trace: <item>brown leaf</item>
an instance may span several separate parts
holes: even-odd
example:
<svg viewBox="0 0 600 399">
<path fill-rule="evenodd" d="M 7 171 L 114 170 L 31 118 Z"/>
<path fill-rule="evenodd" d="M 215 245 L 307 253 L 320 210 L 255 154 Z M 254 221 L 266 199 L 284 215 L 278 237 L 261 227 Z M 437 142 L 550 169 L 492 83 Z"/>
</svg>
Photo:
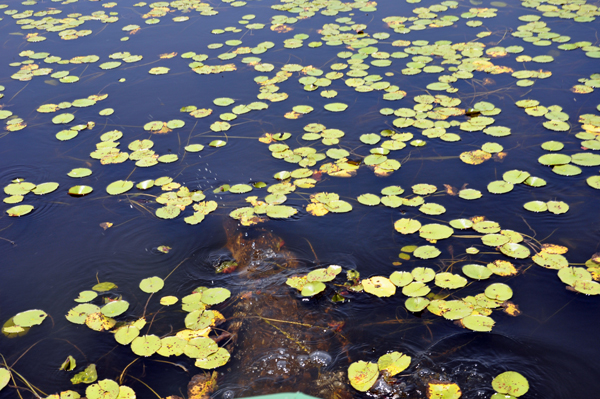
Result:
<svg viewBox="0 0 600 399">
<path fill-rule="evenodd" d="M 292 112 L 288 112 L 283 116 L 287 119 L 298 119 L 303 116 L 302 115 L 302 114 L 295 111 L 290 111 Z"/>
<path fill-rule="evenodd" d="M 105 230 L 106 230 L 114 225 L 112 224 L 114 223 L 108 222 L 103 222 L 105 223 L 101 223 L 100 226 L 101 227 Z"/>
<path fill-rule="evenodd" d="M 217 377 L 218 375 L 216 371 L 213 371 L 212 375 L 207 374 L 200 374 L 194 375 L 188 385 L 188 399 L 209 399 L 212 393 L 216 390 L 217 386 Z"/>
<path fill-rule="evenodd" d="M 450 186 L 452 185 L 444 184 L 445 189 L 446 193 L 452 196 L 454 196 L 458 195 L 458 192 L 457 188 Z"/>
<path fill-rule="evenodd" d="M 274 140 L 271 133 L 266 133 L 258 139 L 259 141 L 263 143 L 268 144 L 272 143 Z"/>
<path fill-rule="evenodd" d="M 542 247 L 542 251 L 543 251 L 550 254 L 563 254 L 567 252 L 569 248 L 555 244 L 543 244 Z M 599 256 L 598 257 L 599 262 L 600 260 L 600 253 L 599 253 L 595 255 Z"/>
<path fill-rule="evenodd" d="M 515 317 L 520 315 L 521 313 L 517 305 L 509 301 L 505 301 L 502 305 L 504 312 L 511 316 Z"/>
</svg>

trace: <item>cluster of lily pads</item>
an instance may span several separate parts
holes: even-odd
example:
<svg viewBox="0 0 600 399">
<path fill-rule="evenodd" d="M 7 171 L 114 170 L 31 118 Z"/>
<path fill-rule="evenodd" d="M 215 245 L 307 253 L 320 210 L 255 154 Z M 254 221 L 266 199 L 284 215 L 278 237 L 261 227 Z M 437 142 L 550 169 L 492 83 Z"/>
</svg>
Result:
<svg viewBox="0 0 600 399">
<path fill-rule="evenodd" d="M 357 390 L 363 392 L 369 391 L 375 384 L 378 379 L 382 378 L 388 381 L 394 381 L 393 377 L 410 367 L 411 357 L 401 352 L 394 351 L 381 356 L 376 363 L 371 362 L 359 361 L 352 363 L 348 369 L 348 377 L 352 386 Z M 525 377 L 519 373 L 514 371 L 507 371 L 500 374 L 493 379 L 491 383 L 492 388 L 497 392 L 490 399 L 505 399 L 521 397 L 529 391 L 529 383 Z M 427 382 L 427 399 L 457 399 L 462 396 L 462 392 L 458 384 L 450 381 L 432 380 Z"/>
<path fill-rule="evenodd" d="M 129 307 L 129 302 L 110 292 L 118 287 L 114 284 L 109 282 L 97 283 L 91 290 L 82 291 L 74 301 L 81 303 L 68 311 L 66 319 L 75 324 L 84 324 L 94 331 L 112 331 L 117 342 L 122 345 L 129 345 L 135 355 L 147 357 L 156 353 L 164 357 L 185 355 L 196 360 L 195 365 L 204 369 L 212 369 L 227 363 L 229 356 L 228 351 L 217 344 L 209 335 L 213 331 L 212 327 L 226 320 L 217 310 L 207 308 L 223 302 L 230 297 L 230 291 L 224 288 L 213 288 L 199 287 L 190 294 L 181 299 L 181 309 L 187 313 L 184 323 L 185 328 L 172 335 L 161 338 L 152 334 L 140 335 L 147 323 L 145 316 L 135 318 L 127 317 L 123 320 L 116 320 L 117 317 L 125 315 Z M 141 280 L 139 287 L 143 292 L 151 294 L 159 292 L 164 287 L 164 280 L 158 277 L 152 277 Z M 171 306 L 180 301 L 177 297 L 169 295 L 159 299 L 162 306 Z"/>
</svg>

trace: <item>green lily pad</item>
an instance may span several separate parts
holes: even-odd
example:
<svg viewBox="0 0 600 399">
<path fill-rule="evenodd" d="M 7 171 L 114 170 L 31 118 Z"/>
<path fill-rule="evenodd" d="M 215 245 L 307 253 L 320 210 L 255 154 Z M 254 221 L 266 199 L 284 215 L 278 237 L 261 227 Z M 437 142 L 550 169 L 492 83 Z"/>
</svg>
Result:
<svg viewBox="0 0 600 399">
<path fill-rule="evenodd" d="M 43 183 L 36 186 L 32 191 L 34 194 L 39 195 L 44 195 L 52 192 L 56 190 L 59 186 L 59 184 L 54 182 L 46 182 L 48 183 Z"/>
<path fill-rule="evenodd" d="M 161 340 L 158 336 L 150 334 L 136 337 L 131 343 L 131 348 L 134 353 L 139 356 L 149 357 L 158 351 L 162 344 Z"/>
<path fill-rule="evenodd" d="M 427 399 L 457 399 L 462 396 L 462 392 L 460 388 L 456 383 L 441 381 L 433 380 L 428 383 L 427 394 Z M 469 24 L 469 22 L 481 22 L 479 21 L 470 21 L 466 23 Z"/>
<path fill-rule="evenodd" d="M 72 114 L 68 113 L 64 113 L 56 116 L 51 121 L 55 124 L 65 124 L 70 122 L 74 120 L 75 116 Z"/>
<path fill-rule="evenodd" d="M 455 232 L 451 227 L 439 224 L 434 223 L 430 224 L 424 225 L 419 229 L 419 236 L 428 240 L 437 240 L 449 238 Z"/>
<path fill-rule="evenodd" d="M 377 364 L 379 371 L 386 371 L 390 377 L 398 374 L 403 371 L 409 367 L 411 361 L 411 357 L 407 355 L 400 352 L 394 351 L 395 352 L 388 353 L 380 357 Z"/>
<path fill-rule="evenodd" d="M 161 290 L 164 286 L 164 280 L 159 277 L 154 276 L 156 277 L 152 277 L 144 279 L 140 282 L 139 287 L 143 292 L 150 293 L 155 293 Z"/>
<path fill-rule="evenodd" d="M 471 330 L 481 332 L 487 332 L 491 331 L 493 326 L 494 326 L 495 322 L 494 320 L 487 316 L 477 315 L 471 315 L 461 319 L 461 322 L 464 327 Z"/>
<path fill-rule="evenodd" d="M 22 327 L 31 327 L 35 325 L 40 325 L 44 320 L 47 316 L 46 312 L 39 310 L 30 310 L 16 314 L 13 318 L 13 321 L 15 325 Z"/>
<path fill-rule="evenodd" d="M 103 282 L 101 283 L 95 284 L 92 288 L 92 290 L 99 292 L 105 292 L 118 288 L 114 283 L 110 282 Z"/>
<path fill-rule="evenodd" d="M 458 196 L 463 199 L 467 200 L 471 200 L 478 199 L 482 197 L 482 193 L 478 190 L 472 189 L 463 189 L 459 191 Z"/>
<path fill-rule="evenodd" d="M 236 193 L 246 193 L 252 191 L 252 187 L 250 185 L 244 184 L 237 184 L 230 187 L 229 192 Z"/>
<path fill-rule="evenodd" d="M 369 206 L 374 206 L 378 205 L 381 201 L 379 197 L 377 195 L 371 194 L 361 194 L 357 199 L 361 204 Z"/>
<path fill-rule="evenodd" d="M 129 345 L 133 340 L 139 336 L 140 332 L 139 328 L 133 325 L 126 325 L 118 328 L 115 332 L 115 339 L 119 344 L 124 345 Z"/>
<path fill-rule="evenodd" d="M 467 280 L 463 277 L 459 275 L 454 274 L 447 272 L 443 272 L 441 273 L 437 273 L 435 277 L 435 285 L 441 288 L 448 289 L 456 289 L 464 287 L 467 283 Z"/>
<path fill-rule="evenodd" d="M 526 203 L 522 206 L 527 210 L 533 212 L 544 212 L 548 210 L 547 204 L 545 202 L 541 201 L 531 201 Z"/>
<path fill-rule="evenodd" d="M 567 164 L 571 161 L 571 157 L 565 154 L 553 153 L 549 154 L 545 154 L 538 158 L 538 162 L 543 165 L 550 166 Z"/>
<path fill-rule="evenodd" d="M 484 266 L 475 264 L 467 264 L 462 267 L 462 271 L 466 276 L 476 280 L 482 280 L 487 279 L 494 273 L 490 269 Z"/>
<path fill-rule="evenodd" d="M 434 258 L 440 255 L 441 251 L 435 247 L 430 245 L 424 245 L 426 246 L 421 246 L 416 249 L 413 254 L 416 257 L 423 259 L 429 259 Z"/>
<path fill-rule="evenodd" d="M 112 301 L 105 305 L 100 309 L 101 313 L 108 317 L 115 317 L 120 315 L 124 313 L 129 307 L 129 302 L 122 300 L 118 300 L 116 301 Z"/>
<path fill-rule="evenodd" d="M 183 351 L 188 357 L 197 359 L 204 358 L 218 351 L 218 345 L 211 339 L 207 337 L 198 337 L 193 339 L 192 339 L 183 346 Z"/>
<path fill-rule="evenodd" d="M 169 205 L 159 208 L 155 211 L 156 216 L 163 219 L 171 219 L 175 218 L 181 213 L 181 209 L 176 206 Z"/>
<path fill-rule="evenodd" d="M 581 166 L 589 166 L 587 167 L 596 166 L 600 165 L 600 154 L 595 154 L 588 152 L 583 153 L 578 153 L 571 155 L 571 163 Z"/>
<path fill-rule="evenodd" d="M 183 339 L 176 337 L 171 336 L 169 337 L 165 337 L 161 339 L 161 347 L 157 351 L 158 354 L 165 357 L 175 356 L 179 356 L 184 353 L 184 349 L 189 343 Z M 211 340 L 213 344 L 217 345 L 215 342 Z M 200 338 L 205 338 L 204 336 Z"/>
<path fill-rule="evenodd" d="M 503 180 L 510 183 L 514 184 L 518 184 L 523 183 L 529 176 L 530 178 L 530 173 L 525 171 L 515 170 L 510 170 L 512 171 L 508 171 L 503 174 Z"/>
<path fill-rule="evenodd" d="M 91 385 L 86 388 L 86 397 L 89 399 L 109 399 L 107 398 L 116 399 L 119 395 L 119 387 L 118 383 L 114 381 L 109 379 L 105 379 Z"/>
<path fill-rule="evenodd" d="M 19 205 L 10 208 L 6 210 L 6 212 L 9 216 L 14 217 L 18 217 L 23 216 L 30 213 L 34 208 L 32 205 Z"/>
<path fill-rule="evenodd" d="M 381 140 L 381 136 L 377 134 L 373 133 L 368 133 L 370 134 L 364 134 L 359 137 L 360 141 L 366 144 L 368 144 L 372 145 L 376 144 Z"/>
<path fill-rule="evenodd" d="M 194 366 L 204 369 L 212 369 L 220 367 L 226 364 L 230 360 L 230 355 L 228 351 L 224 348 L 219 348 L 216 352 L 210 355 L 203 359 L 197 359 Z"/>
<path fill-rule="evenodd" d="M 527 258 L 530 254 L 530 250 L 526 247 L 520 244 L 514 243 L 508 243 L 500 246 L 500 251 L 504 254 L 510 257 L 519 259 L 523 259 Z"/>
<path fill-rule="evenodd" d="M 74 130 L 63 130 L 59 132 L 55 136 L 58 140 L 62 141 L 66 141 L 70 140 L 74 138 L 79 135 L 78 131 Z"/>
<path fill-rule="evenodd" d="M 568 285 L 573 285 L 577 281 L 591 281 L 592 277 L 591 273 L 584 268 L 580 267 L 567 267 L 561 268 L 558 272 L 558 276 L 562 282 Z"/>
<path fill-rule="evenodd" d="M 304 285 L 301 290 L 301 295 L 307 297 L 313 296 L 319 293 L 324 291 L 326 289 L 326 285 L 321 282 L 317 281 L 313 281 L 315 282 L 309 282 Z"/>
<path fill-rule="evenodd" d="M 495 377 L 492 382 L 492 387 L 498 392 L 502 394 L 512 395 L 514 397 L 519 397 L 525 394 L 529 389 L 529 384 L 526 378 L 517 372 L 511 371 L 507 371 Z"/>
<path fill-rule="evenodd" d="M 445 213 L 446 211 L 445 207 L 441 205 L 434 203 L 426 203 L 419 207 L 419 211 L 425 214 L 430 215 L 439 215 Z"/>
<path fill-rule="evenodd" d="M 75 186 L 71 187 L 68 191 L 68 194 L 72 196 L 83 196 L 87 195 L 93 191 L 93 188 L 89 186 L 81 185 L 77 185 L 79 186 Z"/>
<path fill-rule="evenodd" d="M 379 297 L 388 297 L 394 295 L 396 291 L 396 286 L 388 278 L 380 276 L 375 276 L 368 279 L 362 280 L 361 283 L 365 291 L 366 292 Z"/>
<path fill-rule="evenodd" d="M 133 188 L 134 183 L 130 181 L 128 181 L 118 180 L 108 185 L 106 189 L 107 193 L 111 195 L 119 195 L 124 193 L 128 191 L 132 188 Z"/>
<path fill-rule="evenodd" d="M 473 222 L 471 220 L 467 219 L 454 219 L 449 222 L 450 226 L 456 229 L 457 229 L 461 230 L 470 228 L 473 226 Z"/>
<path fill-rule="evenodd" d="M 389 279 L 392 283 L 398 287 L 403 287 L 407 285 L 413 281 L 413 275 L 410 273 L 405 271 L 401 272 L 399 271 L 395 271 L 390 275 Z"/>
<path fill-rule="evenodd" d="M 79 295 L 74 301 L 81 303 L 89 302 L 90 301 L 94 299 L 98 296 L 98 292 L 86 290 L 79 293 Z"/>
<path fill-rule="evenodd" d="M 332 265 L 327 268 L 321 268 L 314 270 L 307 274 L 306 278 L 308 282 L 313 282 L 317 281 L 324 282 L 332 281 L 342 270 L 341 266 Z"/>
<path fill-rule="evenodd" d="M 422 311 L 429 305 L 430 301 L 429 299 L 422 297 L 409 297 L 405 302 L 405 306 L 410 312 L 417 313 Z"/>
<path fill-rule="evenodd" d="M 377 364 L 363 361 L 359 361 L 351 364 L 348 369 L 348 377 L 352 386 L 359 391 L 364 392 L 368 391 L 375 383 L 379 375 L 379 369 Z"/>
<path fill-rule="evenodd" d="M 95 364 L 90 364 L 82 371 L 78 373 L 70 379 L 71 383 L 76 384 L 83 383 L 90 384 L 96 381 L 98 377 Z"/>
<path fill-rule="evenodd" d="M 485 295 L 489 298 L 499 301 L 504 301 L 508 300 L 512 297 L 513 293 L 512 289 L 508 285 L 501 283 L 495 283 L 488 286 L 485 291 Z"/>
<path fill-rule="evenodd" d="M 600 295 L 600 284 L 594 281 L 576 280 L 573 284 L 573 288 L 577 291 L 586 295 Z"/>
<path fill-rule="evenodd" d="M 458 320 L 468 316 L 473 313 L 473 305 L 465 301 L 461 300 L 452 300 L 444 302 L 444 308 L 442 311 L 442 315 L 445 319 L 450 320 Z"/>
<path fill-rule="evenodd" d="M 340 102 L 336 103 L 330 103 L 325 105 L 324 108 L 329 111 L 332 112 L 341 112 L 347 109 L 348 105 L 343 103 L 338 103 Z"/>
<path fill-rule="evenodd" d="M 426 295 L 430 292 L 430 288 L 426 284 L 422 282 L 412 282 L 402 288 L 402 294 L 409 297 L 422 297 Z"/>
<path fill-rule="evenodd" d="M 578 175 L 582 173 L 582 170 L 578 167 L 573 165 L 567 164 L 565 165 L 557 165 L 552 168 L 553 172 L 559 175 L 566 176 L 574 176 Z"/>
<path fill-rule="evenodd" d="M 600 176 L 592 176 L 588 178 L 587 177 L 586 181 L 589 186 L 593 188 L 598 189 L 600 190 Z"/>
<path fill-rule="evenodd" d="M 97 306 L 92 304 L 84 303 L 85 304 L 78 305 L 73 308 L 68 312 L 66 316 L 67 320 L 75 324 L 84 324 L 86 319 L 88 315 L 99 312 L 100 308 Z"/>
<path fill-rule="evenodd" d="M 7 386 L 10 381 L 11 377 L 10 376 L 10 371 L 9 371 L 3 367 L 0 367 L 0 390 L 6 386 Z"/>
<path fill-rule="evenodd" d="M 494 181 L 488 184 L 487 188 L 490 193 L 495 194 L 503 194 L 512 191 L 512 190 L 514 186 L 512 183 L 501 180 L 502 181 Z"/>
<path fill-rule="evenodd" d="M 418 231 L 421 227 L 421 223 L 414 219 L 403 218 L 396 221 L 394 225 L 395 230 L 402 234 L 412 234 Z"/>
<path fill-rule="evenodd" d="M 214 287 L 216 288 L 211 288 L 206 290 L 202 292 L 202 296 L 201 298 L 202 302 L 208 305 L 213 305 L 218 304 L 223 302 L 231 296 L 231 292 L 224 288 L 218 287 Z"/>
</svg>

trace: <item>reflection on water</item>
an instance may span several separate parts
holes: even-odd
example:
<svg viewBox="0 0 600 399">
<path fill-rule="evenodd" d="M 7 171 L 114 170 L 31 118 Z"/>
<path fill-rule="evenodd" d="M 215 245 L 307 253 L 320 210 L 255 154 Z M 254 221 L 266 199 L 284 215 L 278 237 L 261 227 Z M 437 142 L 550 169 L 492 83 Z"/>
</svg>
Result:
<svg viewBox="0 0 600 399">
<path fill-rule="evenodd" d="M 299 390 L 321 397 L 425 397 L 428 381 L 439 380 L 458 383 L 464 398 L 488 398 L 494 393 L 490 380 L 505 370 L 519 371 L 530 381 L 530 392 L 523 397 L 578 398 L 598 396 L 600 364 L 595 357 L 598 298 L 569 291 L 553 270 L 546 270 L 527 259 L 511 259 L 483 243 L 475 230 L 456 231 L 453 237 L 428 243 L 417 234 L 399 234 L 393 227 L 398 218 L 415 218 L 423 224 L 483 216 L 525 236 L 524 244 L 537 253 L 544 242 L 562 245 L 571 266 L 582 267 L 598 249 L 597 192 L 585 180 L 598 172 L 594 158 L 578 165 L 582 174 L 567 176 L 538 163 L 544 141 L 561 141 L 566 155 L 598 151 L 597 43 L 582 42 L 596 36 L 595 7 L 531 2 L 508 4 L 497 2 L 391 2 L 343 4 L 255 2 L 119 4 L 81 1 L 1 2 L 0 113 L 0 181 L 3 187 L 18 177 L 34 183 L 57 182 L 60 189 L 44 196 L 26 194 L 22 202 L 34 204 L 34 212 L 19 218 L 5 216 L 12 204 L 3 204 L 0 220 L 0 321 L 29 309 L 43 309 L 51 316 L 19 337 L 1 337 L 0 351 L 9 366 L 46 394 L 85 387 L 70 384 L 73 374 L 94 362 L 102 379 L 113 379 L 134 388 L 138 398 L 186 394 L 187 383 L 201 371 L 188 357 L 136 357 L 128 347 L 117 344 L 112 335 L 70 323 L 63 317 L 75 304 L 72 300 L 101 280 L 118 285 L 107 297 L 128 300 L 130 307 L 118 321 L 132 321 L 145 314 L 149 333 L 168 337 L 183 328 L 186 314 L 179 306 L 160 306 L 160 296 L 174 295 L 181 299 L 199 287 L 227 287 L 232 299 L 213 307 L 227 318 L 214 337 L 233 354 L 230 362 L 218 369 L 218 399 Z M 492 314 L 495 324 L 491 333 L 472 332 L 427 310 L 410 314 L 400 291 L 388 299 L 350 290 L 345 272 L 357 269 L 362 279 L 422 267 L 458 274 L 465 263 L 487 264 L 499 259 L 511 260 L 519 273 L 515 276 L 493 276 L 487 281 L 472 280 L 459 290 L 442 290 L 432 282 L 430 299 L 454 300 L 481 293 L 491 283 L 508 283 L 521 313 L 516 318 L 496 308 Z M 270 195 L 269 188 L 255 188 L 246 195 L 213 190 L 225 184 L 277 183 L 274 173 L 308 167 L 316 187 L 298 185 L 284 200 L 299 212 L 286 220 L 267 218 L 257 226 L 241 226 L 229 217 L 230 212 Z M 185 224 L 193 205 L 188 205 L 174 221 L 155 218 L 161 187 L 111 197 L 104 190 L 112 181 L 156 179 L 166 175 L 191 191 L 200 190 L 219 207 L 196 226 Z M 369 393 L 362 394 L 350 386 L 346 372 L 352 361 L 372 361 L 393 350 L 412 356 L 411 366 L 393 379 L 379 378 Z M 442 214 L 427 214 L 412 206 L 365 206 L 355 199 L 397 184 L 406 191 L 400 197 L 415 198 L 411 186 L 422 183 L 436 185 L 436 192 L 423 198 L 446 209 Z M 115 165 L 89 157 L 92 150 L 113 147 L 133 155 L 129 142 L 151 139 L 157 155 L 177 154 L 178 161 L 141 168 L 133 158 Z M 350 161 L 365 161 L 370 152 L 383 153 L 387 156 L 402 163 L 393 173 L 362 164 L 352 178 L 340 178 L 320 166 L 338 161 L 332 149 L 347 150 Z M 344 270 L 320 295 L 307 298 L 285 284 L 287 278 L 333 264 Z M 522 170 L 548 182 L 544 188 L 518 184 L 507 194 L 493 195 L 487 187 L 510 170 Z M 306 210 L 316 192 L 331 192 L 352 205 L 352 211 L 315 217 Z M 480 166 L 463 163 L 458 156 L 492 142 L 503 147 Z M 522 204 L 535 201 L 566 201 L 570 210 L 563 214 L 525 212 Z M 273 151 L 259 136 L 289 131 L 292 137 L 280 143 L 303 155 Z M 150 298 L 138 288 L 140 280 L 152 276 L 167 277 L 163 290 Z M 509 136 L 493 136 L 462 124 L 491 122 L 512 129 Z M 435 259 L 420 259 L 400 248 L 435 244 L 442 254 Z M 340 130 L 344 136 L 308 140 L 308 123 Z M 514 103 L 532 98 L 549 112 L 535 118 Z M 151 132 L 143 128 L 147 122 L 183 120 L 185 126 Z M 93 121 L 72 140 L 58 141 L 56 132 Z M 97 93 L 109 96 L 89 108 L 65 104 Z M 93 193 L 80 199 L 66 195 L 68 188 L 77 184 L 92 186 Z M 198 75 L 204 63 L 212 67 L 234 63 L 237 70 Z M 456 195 L 464 187 L 481 191 L 482 199 L 467 201 Z M 73 112 L 76 121 L 65 126 L 51 123 L 53 116 Z M 492 47 L 511 50 L 496 49 L 479 69 L 466 66 Z M 543 126 L 547 119 L 569 123 L 569 131 L 550 130 Z M 212 108 L 212 114 L 198 119 L 181 107 Z M 68 354 L 77 359 L 75 372 L 57 370 Z M 66 176 L 71 169 L 91 168 L 92 175 L 75 179 Z M 100 140 L 103 133 L 122 130 L 120 143 Z M 343 113 L 328 112 L 324 106 L 337 101 L 349 106 Z M 385 129 L 411 134 L 388 144 Z M 236 102 L 224 108 L 212 102 L 217 97 L 230 97 Z M 146 73 L 153 67 L 170 67 L 169 74 L 155 76 Z M 36 111 L 43 104 L 57 104 L 53 114 Z M 117 69 L 99 69 L 100 63 L 122 61 Z M 307 114 L 291 111 L 300 104 L 315 108 Z M 95 64 L 72 58 L 96 53 Z M 325 157 L 311 164 L 308 147 Z M 218 120 L 232 124 L 226 132 L 213 127 Z M 14 387 L 1 390 L 1 398 L 15 397 Z M 379 137 L 377 145 L 365 143 L 367 132 Z M 238 264 L 219 274 L 217 269 L 230 260 Z M 80 79 L 64 84 L 56 72 Z M 186 151 L 188 144 L 203 144 L 201 152 Z M 472 119 L 460 111 L 478 106 L 488 109 L 471 111 Z M 470 44 L 451 49 L 443 40 Z M 226 141 L 224 148 L 208 146 L 215 139 Z M 114 108 L 114 115 L 98 116 L 104 108 Z M 20 117 L 28 127 L 13 131 Z M 124 52 L 144 57 L 132 63 Z M 342 168 L 354 169 L 353 162 L 339 162 Z M 172 248 L 167 254 L 156 249 L 163 244 Z M 481 250 L 474 256 L 466 252 L 470 246 Z M 459 136 L 445 136 L 431 126 Z M 570 52 L 564 43 L 579 43 Z M 26 387 L 22 397 L 33 397 Z"/>
</svg>

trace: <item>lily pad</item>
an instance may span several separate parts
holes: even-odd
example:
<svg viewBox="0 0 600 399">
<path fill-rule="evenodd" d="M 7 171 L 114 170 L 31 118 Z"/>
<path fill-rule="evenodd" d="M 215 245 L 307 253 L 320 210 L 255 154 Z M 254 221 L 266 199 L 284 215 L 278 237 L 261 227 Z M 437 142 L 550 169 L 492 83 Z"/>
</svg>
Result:
<svg viewBox="0 0 600 399">
<path fill-rule="evenodd" d="M 8 209 L 6 211 L 7 214 L 12 217 L 18 217 L 23 216 L 30 213 L 34 208 L 32 205 L 19 205 Z"/>
<path fill-rule="evenodd" d="M 348 105 L 343 103 L 338 103 L 340 102 L 336 103 L 330 103 L 325 105 L 324 108 L 329 111 L 332 112 L 341 112 L 347 109 Z"/>
<path fill-rule="evenodd" d="M 156 277 L 152 277 L 144 279 L 140 282 L 139 287 L 143 292 L 150 293 L 155 293 L 161 290 L 164 286 L 164 280 L 159 277 L 154 276 Z"/>
<path fill-rule="evenodd" d="M 379 375 L 379 369 L 377 364 L 363 361 L 359 361 L 351 364 L 348 369 L 348 377 L 352 386 L 359 391 L 364 392 L 368 391 L 375 383 Z"/>
<path fill-rule="evenodd" d="M 521 375 L 520 373 L 512 371 L 507 371 L 495 377 L 492 382 L 492 387 L 498 392 L 502 394 L 512 395 L 514 397 L 519 397 L 525 394 L 529 389 L 529 384 L 526 378 Z"/>
<path fill-rule="evenodd" d="M 436 257 L 440 255 L 441 251 L 435 247 L 430 245 L 424 245 L 426 246 L 421 246 L 417 248 L 414 252 L 414 256 L 423 259 L 431 259 Z"/>
<path fill-rule="evenodd" d="M 388 297 L 394 295 L 396 291 L 396 286 L 387 278 L 380 276 L 375 276 L 368 279 L 361 280 L 361 283 L 365 291 L 366 292 L 379 297 Z"/>
<path fill-rule="evenodd" d="M 388 353 L 380 357 L 377 364 L 379 371 L 385 371 L 390 377 L 398 374 L 403 371 L 409 367 L 411 361 L 411 357 L 407 355 L 400 352 L 394 351 L 395 352 Z"/>
<path fill-rule="evenodd" d="M 419 235 L 423 238 L 430 240 L 437 240 L 449 238 L 455 232 L 451 227 L 435 223 L 424 225 L 419 229 Z"/>
<path fill-rule="evenodd" d="M 39 310 L 30 310 L 16 314 L 13 318 L 13 323 L 21 327 L 31 327 L 35 325 L 40 325 L 44 320 L 47 316 L 46 312 Z"/>
<path fill-rule="evenodd" d="M 461 398 L 462 392 L 458 384 L 450 382 L 446 382 L 434 380 L 429 382 L 427 388 L 427 399 L 456 399 Z"/>
<path fill-rule="evenodd" d="M 202 292 L 202 296 L 201 298 L 202 302 L 208 305 L 213 305 L 218 304 L 223 302 L 231 296 L 231 292 L 224 288 L 218 287 L 214 287 L 216 288 L 211 288 L 206 290 Z"/>
<path fill-rule="evenodd" d="M 134 183 L 130 181 L 128 181 L 118 180 L 108 185 L 106 189 L 107 193 L 111 195 L 119 195 L 124 193 L 128 191 L 132 188 L 133 188 Z"/>
<path fill-rule="evenodd" d="M 230 360 L 230 355 L 228 351 L 224 348 L 219 348 L 216 352 L 210 355 L 205 358 L 196 360 L 195 365 L 197 367 L 205 369 L 212 369 L 220 367 L 226 364 Z"/>
<path fill-rule="evenodd" d="M 317 281 L 313 282 L 309 282 L 304 285 L 301 290 L 301 295 L 307 297 L 313 296 L 319 293 L 324 291 L 326 289 L 326 285 L 321 282 Z"/>
<path fill-rule="evenodd" d="M 423 311 L 429 304 L 430 300 L 426 298 L 422 297 L 409 297 L 405 302 L 405 307 L 411 312 L 415 313 Z"/>
<path fill-rule="evenodd" d="M 161 340 L 158 336 L 150 334 L 136 337 L 131 343 L 131 348 L 134 353 L 139 356 L 149 357 L 158 351 L 162 345 Z"/>
<path fill-rule="evenodd" d="M 500 246 L 500 251 L 504 254 L 510 257 L 519 259 L 523 259 L 527 258 L 530 254 L 530 250 L 526 247 L 520 244 L 514 243 L 508 243 Z"/>
<path fill-rule="evenodd" d="M 487 332 L 491 331 L 493 326 L 494 326 L 495 322 L 494 320 L 487 316 L 477 315 L 471 315 L 461 319 L 462 325 L 466 328 L 474 331 L 483 332 Z"/>
<path fill-rule="evenodd" d="M 399 233 L 404 234 L 412 234 L 418 231 L 421 227 L 421 223 L 414 219 L 403 218 L 398 220 L 394 223 L 394 227 Z"/>
<path fill-rule="evenodd" d="M 485 295 L 489 298 L 499 301 L 507 301 L 512 297 L 513 293 L 512 289 L 508 285 L 501 283 L 495 283 L 488 286 L 485 291 Z"/>
<path fill-rule="evenodd" d="M 462 267 L 462 271 L 466 276 L 476 280 L 482 280 L 487 279 L 494 273 L 490 269 L 484 266 L 475 264 L 467 264 Z"/>
</svg>

